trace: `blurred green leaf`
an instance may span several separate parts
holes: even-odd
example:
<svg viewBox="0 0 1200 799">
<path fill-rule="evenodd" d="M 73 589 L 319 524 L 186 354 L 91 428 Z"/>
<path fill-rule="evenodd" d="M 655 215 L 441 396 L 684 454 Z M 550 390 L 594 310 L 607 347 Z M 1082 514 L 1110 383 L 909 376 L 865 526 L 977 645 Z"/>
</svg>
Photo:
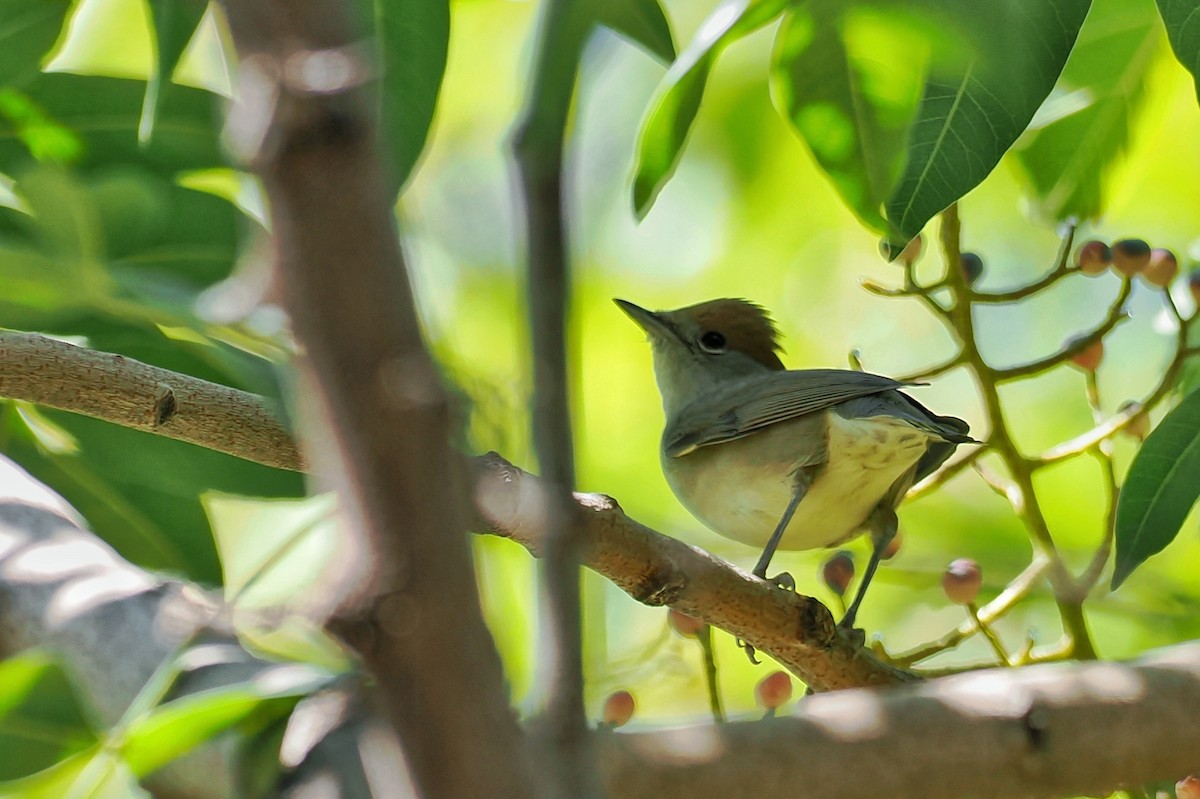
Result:
<svg viewBox="0 0 1200 799">
<path fill-rule="evenodd" d="M 82 146 L 77 165 L 84 168 L 129 164 L 171 177 L 180 172 L 228 165 L 220 146 L 220 100 L 209 92 L 177 85 L 158 100 L 153 140 L 141 145 L 138 138 L 146 87 L 142 81 L 62 73 L 41 73 L 21 89 L 47 126 L 72 132 Z M 18 125 L 0 111 L 0 172 L 14 175 L 29 167 L 39 154 L 32 151 Z"/>
<path fill-rule="evenodd" d="M 898 232 L 891 239 L 893 255 L 933 217 L 980 183 L 992 170 L 1027 125 L 1056 82 L 1087 13 L 1091 0 L 1044 0 L 1015 3 L 961 3 L 954 0 L 922 0 L 912 5 L 945 27 L 946 35 L 933 39 L 934 51 L 928 83 L 909 133 L 907 166 L 895 191 L 884 208 L 891 229 Z M 961 47 L 968 53 L 965 61 L 958 56 Z"/>
<path fill-rule="evenodd" d="M 58 761 L 85 749 L 96 741 L 96 736 L 86 722 L 66 675 L 48 654 L 32 650 L 0 662 L 0 758 L 0 780 L 10 780 L 29 775 L 51 766 Z"/>
<path fill-rule="evenodd" d="M 731 43 L 768 23 L 781 14 L 788 4 L 788 0 L 725 0 L 708 18 L 686 49 L 681 53 L 660 84 L 640 129 L 633 187 L 633 206 L 638 217 L 643 218 L 677 166 L 691 126 L 699 109 L 708 76 L 718 56 Z"/>
<path fill-rule="evenodd" d="M 207 0 L 148 0 L 146 6 L 151 22 L 155 55 L 153 68 L 145 87 L 145 92 L 138 132 L 138 141 L 143 144 L 149 142 L 152 137 L 160 101 L 183 54 L 207 8 Z"/>
<path fill-rule="evenodd" d="M 98 742 L 89 748 L 31 776 L 10 782 L 0 782 L 0 799 L 139 799 L 149 796 L 138 784 L 130 769 L 117 759 Z"/>
<path fill-rule="evenodd" d="M 867 6 L 852 6 L 837 0 L 816 0 L 787 13 L 776 37 L 771 74 L 775 104 L 796 129 L 847 204 L 864 224 L 880 234 L 888 229 L 881 210 L 894 189 L 904 167 L 906 133 L 918 105 L 926 74 L 928 49 L 917 36 L 907 36 L 898 19 L 882 15 Z"/>
<path fill-rule="evenodd" d="M 1183 399 L 1177 407 L 1171 410 L 1145 440 L 1134 459 L 1119 495 L 1116 515 L 1114 572 L 1111 587 L 1116 588 L 1146 559 L 1165 548 L 1176 536 L 1200 493 L 1200 399 L 1200 392 L 1194 392 Z"/>
<path fill-rule="evenodd" d="M 424 147 L 433 118 L 446 64 L 450 24 L 449 0 L 359 0 L 362 17 L 371 24 L 374 33 L 375 59 L 382 71 L 379 87 L 381 138 L 389 157 L 390 190 L 394 195 L 408 179 Z"/>
<path fill-rule="evenodd" d="M 163 704 L 142 718 L 133 720 L 120 740 L 119 750 L 124 761 L 135 775 L 144 777 L 238 724 L 257 712 L 262 711 L 275 718 L 286 716 L 300 699 L 327 685 L 333 677 L 326 672 L 300 664 L 281 664 L 259 673 L 254 680 L 199 692 Z"/>
<path fill-rule="evenodd" d="M 42 59 L 56 42 L 62 29 L 66 14 L 73 4 L 68 0 L 0 0 L 0 86 L 13 86 L 22 84 L 40 71 Z"/>
<path fill-rule="evenodd" d="M 1192 74 L 1195 82 L 1198 96 L 1200 99 L 1200 17 L 1195 0 L 1157 0 L 1157 4 L 1167 31 L 1169 40 L 1174 53 L 1183 66 Z"/>
<path fill-rule="evenodd" d="M 668 19 L 658 0 L 597 0 L 593 4 L 596 17 L 599 23 L 639 45 L 649 53 L 665 63 L 670 63 L 677 55 Z"/>
<path fill-rule="evenodd" d="M 91 527 L 125 558 L 144 567 L 170 570 L 212 586 L 220 583 L 220 567 L 211 532 L 199 498 L 207 491 L 246 492 L 261 496 L 299 496 L 305 491 L 302 475 L 272 469 L 198 447 L 80 416 L 44 409 L 43 414 L 79 442 L 79 453 L 73 455 L 45 450 L 18 414 L 10 411 L 0 416 L 0 450 L 64 496 L 88 521 Z"/>
<path fill-rule="evenodd" d="M 331 494 L 290 501 L 269 501 L 209 492 L 201 498 L 212 527 L 221 560 L 226 600 L 241 607 L 272 607 L 304 604 L 304 599 L 319 582 L 339 547 L 339 538 L 335 514 L 336 498 Z"/>
<path fill-rule="evenodd" d="M 1162 34 L 1152 0 L 1095 0 L 1057 85 L 1013 150 L 1018 164 L 1043 215 L 1057 222 L 1072 217 L 1087 221 L 1103 212 L 1107 177 L 1129 143 L 1130 130 L 1141 105 L 1147 73 L 1157 53 Z"/>
</svg>

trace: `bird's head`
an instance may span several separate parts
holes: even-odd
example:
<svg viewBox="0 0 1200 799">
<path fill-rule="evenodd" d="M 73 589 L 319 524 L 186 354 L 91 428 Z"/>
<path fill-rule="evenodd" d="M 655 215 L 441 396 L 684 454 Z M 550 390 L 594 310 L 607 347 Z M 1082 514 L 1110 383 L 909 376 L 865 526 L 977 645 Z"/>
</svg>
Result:
<svg viewBox="0 0 1200 799">
<path fill-rule="evenodd" d="M 674 310 L 653 312 L 618 298 L 615 303 L 645 331 L 652 346 L 656 378 L 667 409 L 681 407 L 707 387 L 722 381 L 785 368 L 779 358 L 778 332 L 768 313 L 762 307 L 743 299 L 716 299 Z"/>
</svg>

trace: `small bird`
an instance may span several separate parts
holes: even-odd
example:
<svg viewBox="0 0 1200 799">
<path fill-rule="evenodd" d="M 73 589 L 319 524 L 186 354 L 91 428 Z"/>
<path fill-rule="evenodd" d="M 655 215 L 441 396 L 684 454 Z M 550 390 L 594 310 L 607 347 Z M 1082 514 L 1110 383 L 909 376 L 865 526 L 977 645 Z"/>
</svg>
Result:
<svg viewBox="0 0 1200 799">
<path fill-rule="evenodd" d="M 912 484 L 945 463 L 959 443 L 975 443 L 964 420 L 934 414 L 899 390 L 909 384 L 865 372 L 836 369 L 786 370 L 779 358 L 778 330 L 764 308 L 742 299 L 718 299 L 670 311 L 652 312 L 618 298 L 614 302 L 648 334 L 666 421 L 659 454 L 667 481 L 680 502 L 705 525 L 725 537 L 764 548 L 753 574 L 763 579 L 776 548 L 799 550 L 835 546 L 865 531 L 872 535 L 873 552 L 855 597 L 840 625 L 851 629 L 866 590 L 899 524 L 895 510 Z M 793 589 L 791 577 L 783 573 L 773 581 Z"/>
</svg>

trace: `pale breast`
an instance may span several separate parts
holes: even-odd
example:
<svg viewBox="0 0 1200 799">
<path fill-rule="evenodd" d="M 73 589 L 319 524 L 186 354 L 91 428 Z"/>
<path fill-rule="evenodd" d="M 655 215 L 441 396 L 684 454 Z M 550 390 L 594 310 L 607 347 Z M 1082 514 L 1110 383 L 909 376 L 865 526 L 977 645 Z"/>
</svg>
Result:
<svg viewBox="0 0 1200 799">
<path fill-rule="evenodd" d="M 929 435 L 898 419 L 885 416 L 847 420 L 831 412 L 779 424 L 734 441 L 703 447 L 683 457 L 664 459 L 664 471 L 675 494 L 689 511 L 715 532 L 753 546 L 764 546 L 791 499 L 796 470 L 814 466 L 815 476 L 782 538 L 781 549 L 801 550 L 835 545 L 859 532 L 872 511 L 926 451 Z"/>
</svg>

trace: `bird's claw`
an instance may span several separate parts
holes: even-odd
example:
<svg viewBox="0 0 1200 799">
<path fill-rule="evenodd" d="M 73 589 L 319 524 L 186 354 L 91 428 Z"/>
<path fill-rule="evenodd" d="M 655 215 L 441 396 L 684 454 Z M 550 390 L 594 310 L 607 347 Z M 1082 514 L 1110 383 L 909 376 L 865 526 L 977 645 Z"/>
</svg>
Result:
<svg viewBox="0 0 1200 799">
<path fill-rule="evenodd" d="M 782 589 L 794 593 L 796 590 L 796 583 L 793 577 L 787 572 L 781 572 L 770 579 L 770 582 Z"/>
</svg>

